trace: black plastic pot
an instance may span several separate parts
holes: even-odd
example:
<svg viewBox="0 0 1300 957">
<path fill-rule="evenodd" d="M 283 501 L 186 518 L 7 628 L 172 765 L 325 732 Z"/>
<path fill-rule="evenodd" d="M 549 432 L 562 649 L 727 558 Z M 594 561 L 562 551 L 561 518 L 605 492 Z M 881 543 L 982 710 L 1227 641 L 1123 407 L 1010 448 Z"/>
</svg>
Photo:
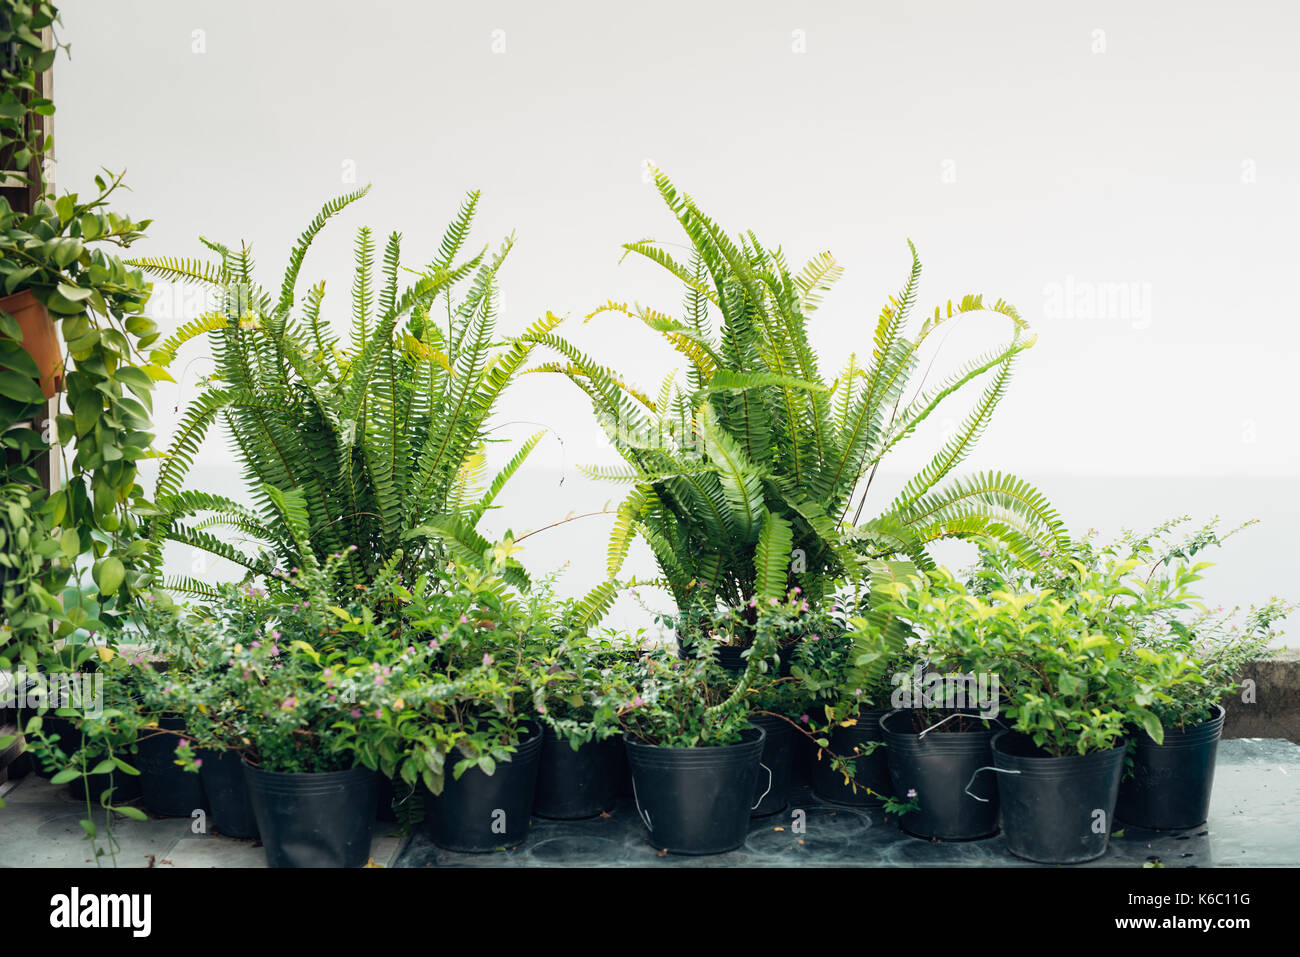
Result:
<svg viewBox="0 0 1300 957">
<path fill-rule="evenodd" d="M 377 820 L 384 822 L 396 822 L 398 818 L 398 808 L 408 803 L 417 790 L 415 786 L 409 785 L 399 777 L 395 778 L 380 775 L 378 779 L 378 803 Z"/>
<path fill-rule="evenodd" d="M 997 785 L 1002 807 L 1002 826 L 1008 849 L 1017 856 L 1038 863 L 1061 864 L 1079 863 L 1099 858 L 1107 851 L 1126 750 L 1124 743 L 1107 751 L 1061 757 L 1046 756 L 1027 736 L 1011 731 L 999 731 L 991 741 L 993 761 L 998 777 Z"/>
<path fill-rule="evenodd" d="M 754 806 L 750 813 L 752 817 L 766 816 L 784 811 L 788 805 L 794 747 L 794 728 L 783 718 L 767 715 L 751 715 L 750 722 L 764 730 L 765 736 L 755 788 Z"/>
<path fill-rule="evenodd" d="M 243 765 L 245 779 L 269 867 L 360 867 L 368 862 L 376 810 L 377 784 L 375 772 L 363 767 L 337 772 L 303 773 L 275 772 L 256 767 L 245 761 Z"/>
<path fill-rule="evenodd" d="M 721 666 L 731 672 L 742 672 L 747 664 L 747 659 L 743 655 L 748 648 L 722 645 L 717 648 L 718 661 Z M 778 649 L 779 674 L 784 677 L 789 675 L 794 653 L 797 646 L 792 645 L 787 647 Z"/>
<path fill-rule="evenodd" d="M 978 770 L 992 765 L 990 742 L 997 729 L 981 726 L 974 730 L 952 731 L 938 728 L 923 735 L 916 731 L 913 711 L 895 710 L 882 717 L 880 723 L 893 793 L 901 797 L 914 790 L 919 809 L 899 816 L 900 827 L 908 834 L 926 839 L 971 840 L 989 836 L 997 833 L 999 806 L 996 775 L 990 772 L 975 774 Z"/>
<path fill-rule="evenodd" d="M 846 782 L 844 774 L 832 768 L 832 755 L 823 750 L 819 759 L 814 756 L 813 777 L 813 793 L 820 800 L 848 806 L 876 806 L 882 802 L 882 798 L 893 794 L 885 748 L 877 746 L 871 754 L 858 755 L 853 761 L 851 768 L 844 768 L 852 777 L 852 782 Z M 843 759 L 853 756 L 856 749 L 869 743 L 883 741 L 879 720 L 886 712 L 882 710 L 860 712 L 856 724 L 849 727 L 836 727 L 830 738 L 829 751 Z"/>
<path fill-rule="evenodd" d="M 816 760 L 817 747 L 813 739 L 802 731 L 794 733 L 790 784 L 791 788 L 802 788 L 811 787 L 813 780 L 813 771 Z"/>
<path fill-rule="evenodd" d="M 616 768 L 615 772 L 616 794 L 618 798 L 632 798 L 634 794 L 630 766 L 628 759 L 624 736 L 620 735 L 615 738 L 617 742 L 615 758 Z"/>
<path fill-rule="evenodd" d="M 1208 721 L 1180 730 L 1165 730 L 1163 744 L 1158 744 L 1143 730 L 1134 734 L 1133 773 L 1122 780 L 1115 812 L 1117 819 L 1124 823 L 1154 829 L 1175 829 L 1195 827 L 1207 821 L 1213 783 L 1217 750 L 1225 719 L 1225 709 L 1216 703 L 1216 715 Z"/>
<path fill-rule="evenodd" d="M 256 838 L 258 834 L 256 819 L 244 774 L 242 756 L 237 750 L 205 751 L 201 754 L 200 780 L 210 807 L 213 827 L 222 835 L 238 839 Z"/>
<path fill-rule="evenodd" d="M 576 751 L 549 726 L 544 726 L 533 807 L 534 813 L 540 817 L 564 820 L 575 820 L 593 817 L 612 809 L 616 801 L 619 769 L 618 752 L 623 746 L 617 737 L 584 743 Z"/>
<path fill-rule="evenodd" d="M 529 830 L 543 738 L 536 726 L 523 735 L 509 762 L 497 762 L 493 775 L 488 775 L 476 766 L 469 768 L 457 781 L 451 772 L 457 755 L 447 756 L 442 794 L 435 796 L 422 787 L 425 831 L 432 842 L 443 849 L 468 853 L 482 853 L 517 845 L 523 842 Z"/>
<path fill-rule="evenodd" d="M 738 848 L 746 839 L 766 733 L 761 727 L 752 726 L 744 730 L 742 741 L 734 745 L 690 748 L 661 747 L 628 738 L 627 749 L 632 772 L 637 810 L 648 830 L 650 843 L 658 849 L 693 855 L 720 853 Z"/>
<path fill-rule="evenodd" d="M 139 739 L 136 766 L 140 771 L 140 783 L 144 805 L 153 814 L 168 817 L 191 817 L 194 810 L 206 808 L 201 778 L 199 774 L 183 770 L 175 761 L 175 749 L 182 735 L 174 733 L 183 731 L 183 720 L 174 716 L 165 716 L 159 719 L 159 728 L 143 730 Z"/>
</svg>

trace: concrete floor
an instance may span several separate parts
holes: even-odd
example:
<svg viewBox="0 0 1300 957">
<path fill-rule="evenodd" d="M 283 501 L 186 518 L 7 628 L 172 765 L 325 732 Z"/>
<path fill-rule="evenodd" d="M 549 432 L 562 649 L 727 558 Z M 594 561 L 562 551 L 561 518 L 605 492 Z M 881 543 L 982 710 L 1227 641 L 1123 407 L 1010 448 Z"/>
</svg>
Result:
<svg viewBox="0 0 1300 957">
<path fill-rule="evenodd" d="M 806 789 L 793 792 L 790 806 L 806 811 L 807 833 L 794 834 L 788 813 L 754 820 L 747 843 L 736 852 L 708 857 L 661 856 L 648 844 L 631 802 L 623 802 L 610 817 L 578 822 L 534 821 L 528 840 L 515 849 L 480 855 L 457 854 L 433 847 L 420 832 L 409 838 L 397 835 L 395 825 L 378 823 L 372 856 L 376 865 L 389 867 L 612 866 L 1033 866 L 1010 855 L 1000 837 L 966 843 L 934 843 L 908 837 L 874 810 L 839 807 L 816 801 Z M 1300 746 L 1281 739 L 1234 739 L 1221 742 L 1209 824 L 1183 832 L 1153 832 L 1129 827 L 1112 839 L 1106 856 L 1088 866 L 1137 867 L 1156 861 L 1167 867 L 1300 867 Z M 0 810 L 0 867 L 95 866 L 79 820 L 85 816 L 84 805 L 42 779 L 29 775 L 1 794 L 7 806 Z M 118 867 L 265 867 L 264 852 L 258 843 L 192 833 L 189 819 L 151 819 L 145 822 L 120 819 L 114 827 L 120 845 Z"/>
<path fill-rule="evenodd" d="M 0 792 L 6 806 L 0 810 L 0 867 L 95 867 L 93 851 L 80 822 L 87 817 L 85 802 L 71 797 L 66 786 L 51 786 L 48 780 L 29 774 Z M 265 853 L 261 844 L 252 840 L 236 840 L 213 833 L 195 834 L 188 818 L 154 818 L 141 822 L 119 817 L 112 827 L 119 846 L 116 857 L 117 867 L 173 867 L 266 868 Z M 377 822 L 371 856 L 376 866 L 393 866 L 406 838 L 395 833 L 396 825 Z M 103 811 L 98 809 L 96 822 L 101 824 Z M 114 866 L 106 857 L 101 866 Z"/>
</svg>

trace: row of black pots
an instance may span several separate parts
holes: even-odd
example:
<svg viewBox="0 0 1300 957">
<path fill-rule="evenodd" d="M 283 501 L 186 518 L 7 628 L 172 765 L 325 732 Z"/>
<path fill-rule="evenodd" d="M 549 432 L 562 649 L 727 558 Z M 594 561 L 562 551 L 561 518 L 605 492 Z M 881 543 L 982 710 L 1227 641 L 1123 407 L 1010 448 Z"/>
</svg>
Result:
<svg viewBox="0 0 1300 957">
<path fill-rule="evenodd" d="M 908 712 L 863 712 L 854 725 L 834 731 L 829 751 L 852 760 L 850 783 L 825 754 L 812 765 L 815 796 L 839 804 L 868 805 L 887 795 L 918 794 L 919 810 L 900 816 L 902 829 L 923 839 L 974 840 L 1003 831 L 1009 849 L 1017 856 L 1044 863 L 1078 863 L 1105 854 L 1113 820 L 1156 829 L 1190 828 L 1206 821 L 1223 710 L 1212 720 L 1185 730 L 1168 732 L 1162 745 L 1137 732 L 1133 775 L 1121 782 L 1126 748 L 1066 757 L 1045 757 L 1026 736 L 984 725 L 971 730 L 918 732 Z M 787 720 L 758 714 L 739 744 L 723 747 L 669 748 L 613 738 L 574 749 L 548 729 L 527 732 L 514 756 L 489 775 L 474 767 L 457 779 L 448 774 L 441 796 L 424 793 L 424 829 L 435 844 L 453 851 L 480 852 L 518 844 L 526 838 L 533 815 L 576 820 L 611 810 L 623 785 L 625 760 L 636 807 L 654 847 L 687 854 L 717 854 L 742 845 L 752 817 L 785 809 L 796 739 Z M 189 816 L 196 807 L 210 806 L 217 830 L 233 838 L 261 835 L 271 866 L 358 866 L 367 860 L 381 779 L 365 769 L 319 774 L 283 774 L 246 765 L 236 753 L 206 754 L 200 777 L 183 771 L 174 763 L 175 733 L 143 737 L 136 762 L 146 807 L 161 815 Z M 856 753 L 867 742 L 884 742 L 869 754 Z M 124 789 L 133 776 L 115 774 L 118 782 Z"/>
<path fill-rule="evenodd" d="M 76 799 L 98 801 L 106 789 L 113 788 L 111 803 L 120 804 L 139 799 L 146 810 L 157 816 L 191 818 L 197 809 L 211 815 L 211 823 L 219 833 L 232 838 L 254 838 L 258 833 L 248 792 L 244 782 L 241 756 L 236 752 L 203 751 L 199 775 L 186 771 L 176 764 L 175 751 L 183 731 L 182 721 L 174 717 L 166 716 L 160 719 L 158 729 L 146 729 L 140 736 L 135 754 L 124 759 L 140 773 L 134 775 L 120 770 L 79 777 L 68 783 L 69 793 Z M 83 743 L 81 733 L 70 719 L 47 715 L 45 726 L 60 735 L 60 747 L 66 752 L 75 751 Z M 54 771 L 41 769 L 42 776 L 50 776 Z"/>
<path fill-rule="evenodd" d="M 1093 860 L 1105 854 L 1114 822 L 1162 830 L 1195 827 L 1207 821 L 1218 741 L 1222 733 L 1224 710 L 1217 706 L 1215 718 L 1188 729 L 1167 731 L 1160 745 L 1143 732 L 1135 732 L 1132 775 L 1124 777 L 1126 742 L 1106 751 L 1060 757 L 1045 756 L 1026 735 L 985 726 L 973 730 L 919 733 L 907 712 L 889 712 L 880 720 L 894 794 L 916 793 L 920 809 L 901 816 L 902 829 L 918 837 L 965 841 L 989 836 L 1002 829 L 1009 850 L 1016 856 L 1040 863 L 1068 864 Z"/>
</svg>

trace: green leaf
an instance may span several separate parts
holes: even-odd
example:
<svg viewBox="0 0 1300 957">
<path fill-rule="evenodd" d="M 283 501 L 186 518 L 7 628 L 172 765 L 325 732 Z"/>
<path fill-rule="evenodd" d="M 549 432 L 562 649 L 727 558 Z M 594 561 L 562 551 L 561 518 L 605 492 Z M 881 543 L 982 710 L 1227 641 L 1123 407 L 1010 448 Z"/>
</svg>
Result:
<svg viewBox="0 0 1300 957">
<path fill-rule="evenodd" d="M 80 769 L 69 767 L 61 770 L 54 774 L 50 779 L 51 785 L 59 785 L 68 783 L 82 776 Z"/>
<path fill-rule="evenodd" d="M 129 806 L 118 806 L 114 805 L 111 809 L 112 811 L 130 819 L 140 821 L 147 821 L 148 817 L 143 811 L 137 808 Z"/>
<path fill-rule="evenodd" d="M 45 403 L 45 396 L 36 381 L 32 379 L 15 372 L 5 370 L 0 372 L 0 395 L 24 403 Z"/>
<path fill-rule="evenodd" d="M 94 570 L 94 579 L 102 596 L 113 595 L 121 585 L 125 575 L 125 570 L 121 561 L 113 556 L 108 556 L 96 564 Z"/>
</svg>

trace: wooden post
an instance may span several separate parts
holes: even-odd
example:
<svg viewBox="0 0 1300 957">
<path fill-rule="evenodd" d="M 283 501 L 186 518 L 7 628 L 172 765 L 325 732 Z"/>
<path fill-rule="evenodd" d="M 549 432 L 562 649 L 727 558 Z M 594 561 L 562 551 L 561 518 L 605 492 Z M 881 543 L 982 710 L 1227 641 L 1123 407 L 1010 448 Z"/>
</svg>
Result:
<svg viewBox="0 0 1300 957">
<path fill-rule="evenodd" d="M 15 211 L 30 213 L 41 195 L 53 189 L 53 157 L 34 156 L 28 165 L 26 183 L 7 177 L 0 181 L 0 192 Z M 0 784 L 12 777 L 21 777 L 31 769 L 31 758 L 23 752 L 23 741 L 19 736 L 9 748 L 0 751 Z M 38 457 L 35 468 L 42 484 L 49 492 L 61 486 L 60 461 L 58 456 L 47 451 Z M 31 422 L 31 427 L 44 434 L 47 429 L 54 435 L 53 419 L 58 410 L 59 397 L 57 394 Z M 19 734 L 16 711 L 0 706 L 0 738 Z M 36 76 L 37 96 L 52 98 L 52 69 Z M 29 115 L 29 122 L 44 136 L 52 135 L 53 117 Z M 46 27 L 42 38 L 47 49 L 54 45 L 53 28 Z M 0 155 L 0 170 L 9 170 L 8 155 Z"/>
</svg>

